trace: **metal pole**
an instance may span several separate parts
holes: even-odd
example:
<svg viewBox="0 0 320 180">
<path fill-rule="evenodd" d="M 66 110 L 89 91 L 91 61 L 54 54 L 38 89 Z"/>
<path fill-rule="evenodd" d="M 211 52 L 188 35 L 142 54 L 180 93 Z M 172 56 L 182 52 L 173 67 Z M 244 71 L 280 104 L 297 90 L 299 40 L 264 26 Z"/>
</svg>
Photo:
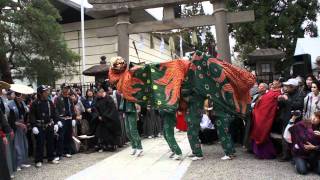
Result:
<svg viewBox="0 0 320 180">
<path fill-rule="evenodd" d="M 85 39 L 84 32 L 84 1 L 86 0 L 81 0 L 81 33 L 82 49 L 82 73 L 85 69 L 86 60 L 85 53 L 85 41 L 84 37 Z M 84 85 L 85 83 L 85 76 L 81 73 L 82 79 L 82 83 L 80 84 Z"/>
<path fill-rule="evenodd" d="M 139 62 L 140 64 L 140 59 L 137 48 L 136 47 L 135 41 L 132 41 L 136 54 Z"/>
</svg>

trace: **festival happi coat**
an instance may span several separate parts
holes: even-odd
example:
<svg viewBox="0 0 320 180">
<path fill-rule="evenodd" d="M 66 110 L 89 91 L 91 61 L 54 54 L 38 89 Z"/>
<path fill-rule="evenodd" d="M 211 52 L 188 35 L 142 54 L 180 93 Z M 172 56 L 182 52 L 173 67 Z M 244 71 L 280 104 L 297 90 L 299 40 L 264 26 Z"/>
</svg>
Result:
<svg viewBox="0 0 320 180">
<path fill-rule="evenodd" d="M 183 97 L 192 97 L 194 93 L 211 99 L 214 103 L 214 109 L 217 110 L 215 115 L 219 117 L 219 110 L 223 110 L 224 113 L 239 114 L 246 114 L 247 106 L 250 102 L 249 90 L 255 84 L 255 76 L 249 72 L 226 62 L 209 56 L 197 50 L 190 61 L 178 59 L 161 63 L 147 64 L 131 64 L 129 69 L 125 64 L 124 60 L 119 58 L 115 63 L 114 61 L 109 71 L 109 79 L 110 83 L 115 84 L 118 91 L 123 94 L 123 97 L 128 101 L 137 103 L 143 106 L 147 104 L 153 105 L 157 109 L 175 111 L 179 103 L 179 98 L 181 98 L 181 90 L 184 92 Z"/>
</svg>

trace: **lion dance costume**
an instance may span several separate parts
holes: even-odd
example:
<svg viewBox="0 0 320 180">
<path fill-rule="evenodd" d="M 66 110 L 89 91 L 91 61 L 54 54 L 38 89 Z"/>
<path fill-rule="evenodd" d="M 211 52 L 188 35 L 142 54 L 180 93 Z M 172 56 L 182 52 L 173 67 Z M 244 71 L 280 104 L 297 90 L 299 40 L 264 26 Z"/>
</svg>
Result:
<svg viewBox="0 0 320 180">
<path fill-rule="evenodd" d="M 113 63 L 109 71 L 109 78 L 110 82 L 116 84 L 117 90 L 121 92 L 123 96 L 128 102 L 137 103 L 142 106 L 151 105 L 161 112 L 164 122 L 164 136 L 172 152 L 176 155 L 183 154 L 174 137 L 175 115 L 179 103 L 179 99 L 182 98 L 188 103 L 187 117 L 188 131 L 187 133 L 192 152 L 197 157 L 203 157 L 198 135 L 203 107 L 203 103 L 205 99 L 211 99 L 214 104 L 214 112 L 218 133 L 221 143 L 226 155 L 232 155 L 235 151 L 228 128 L 230 123 L 234 116 L 238 115 L 240 116 L 246 113 L 247 106 L 250 102 L 249 90 L 253 85 L 255 81 L 255 77 L 250 73 L 237 67 L 215 58 L 212 58 L 197 50 L 190 61 L 177 59 L 166 62 L 154 64 L 131 64 L 129 69 L 125 65 L 120 69 L 117 63 Z"/>
</svg>

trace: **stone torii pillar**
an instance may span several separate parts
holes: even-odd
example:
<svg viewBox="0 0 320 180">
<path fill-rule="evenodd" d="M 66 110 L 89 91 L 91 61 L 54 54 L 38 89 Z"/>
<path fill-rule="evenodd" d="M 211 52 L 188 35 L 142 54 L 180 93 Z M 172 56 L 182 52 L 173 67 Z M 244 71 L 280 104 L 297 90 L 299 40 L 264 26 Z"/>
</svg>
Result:
<svg viewBox="0 0 320 180">
<path fill-rule="evenodd" d="M 218 51 L 220 55 L 220 58 L 227 61 L 227 62 L 231 62 L 230 46 L 229 39 L 229 35 L 227 23 L 227 12 L 228 10 L 226 8 L 225 0 L 214 0 L 210 2 L 213 4 L 213 10 L 214 8 L 213 15 L 214 17 L 216 22 L 215 27 L 216 31 L 217 45 Z"/>
<path fill-rule="evenodd" d="M 130 14 L 128 9 L 118 9 L 120 10 L 116 10 L 117 20 L 116 27 L 118 34 L 118 48 L 117 46 L 118 52 L 118 56 L 120 56 L 124 58 L 128 63 L 129 61 L 129 47 L 130 49 L 129 42 L 129 34 L 128 27 L 130 23 Z"/>
</svg>

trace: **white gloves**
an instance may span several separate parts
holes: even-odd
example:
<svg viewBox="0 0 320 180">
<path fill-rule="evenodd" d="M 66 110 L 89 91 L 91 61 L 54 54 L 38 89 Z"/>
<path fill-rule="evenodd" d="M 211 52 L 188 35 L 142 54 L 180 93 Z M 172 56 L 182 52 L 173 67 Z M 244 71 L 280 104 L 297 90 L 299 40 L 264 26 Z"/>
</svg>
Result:
<svg viewBox="0 0 320 180">
<path fill-rule="evenodd" d="M 32 130 L 33 134 L 38 135 L 39 133 L 39 131 L 37 127 L 33 127 L 33 128 Z"/>
<path fill-rule="evenodd" d="M 57 124 L 60 128 L 63 126 L 62 122 L 60 121 L 58 121 Z"/>
<path fill-rule="evenodd" d="M 75 127 L 76 125 L 76 120 L 72 120 L 72 127 Z"/>
<path fill-rule="evenodd" d="M 59 129 L 59 127 L 56 123 L 56 125 L 54 125 L 54 132 L 57 133 Z"/>
</svg>

